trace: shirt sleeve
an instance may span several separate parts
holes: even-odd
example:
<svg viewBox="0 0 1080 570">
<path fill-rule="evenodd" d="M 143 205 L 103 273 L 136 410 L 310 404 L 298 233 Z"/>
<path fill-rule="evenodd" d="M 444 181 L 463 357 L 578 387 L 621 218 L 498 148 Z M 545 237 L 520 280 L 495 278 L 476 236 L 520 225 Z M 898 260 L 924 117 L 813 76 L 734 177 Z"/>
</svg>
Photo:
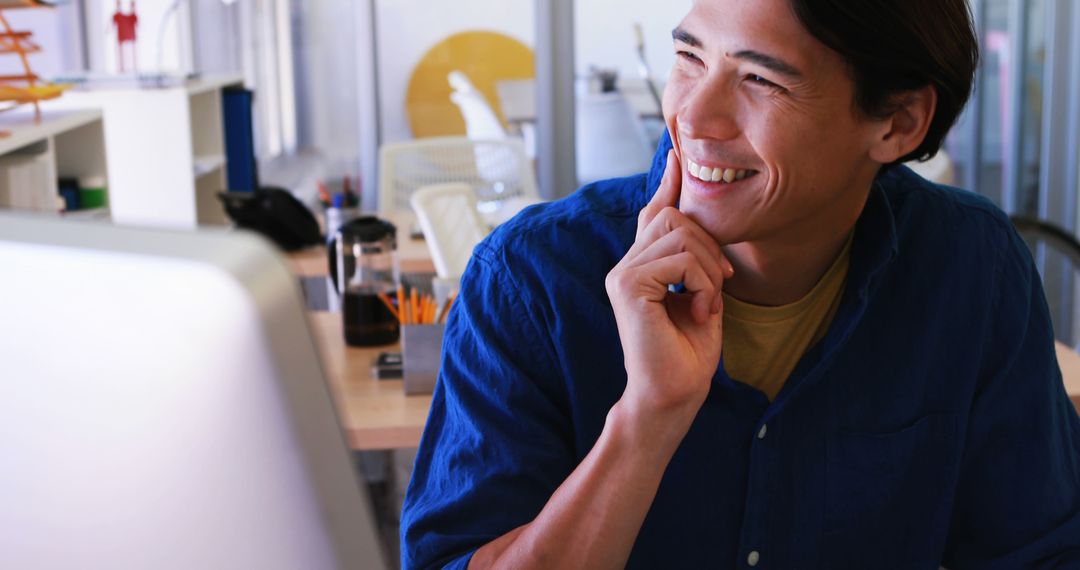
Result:
<svg viewBox="0 0 1080 570">
<path fill-rule="evenodd" d="M 465 568 L 477 548 L 533 519 L 576 465 L 572 432 L 565 390 L 559 375 L 548 336 L 540 334 L 530 291 L 518 285 L 503 252 L 483 242 L 474 252 L 446 327 L 440 374 L 404 504 L 401 523 L 402 568 Z"/>
<path fill-rule="evenodd" d="M 975 394 L 968 425 L 953 518 L 943 564 L 950 569 L 973 568 L 1080 568 L 1080 420 L 1065 390 L 1056 357 L 1052 327 L 1041 281 L 1025 244 L 1011 231 L 1011 241 L 1000 249 L 991 339 L 985 348 L 983 373 Z"/>
</svg>

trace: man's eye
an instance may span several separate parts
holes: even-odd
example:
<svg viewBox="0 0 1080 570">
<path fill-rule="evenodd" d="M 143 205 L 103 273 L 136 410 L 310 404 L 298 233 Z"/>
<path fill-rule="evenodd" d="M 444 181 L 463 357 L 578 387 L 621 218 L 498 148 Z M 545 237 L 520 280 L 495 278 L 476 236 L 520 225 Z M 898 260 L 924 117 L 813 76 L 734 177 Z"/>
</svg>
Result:
<svg viewBox="0 0 1080 570">
<path fill-rule="evenodd" d="M 686 51 L 677 51 L 677 56 L 692 62 L 697 62 L 702 61 L 696 55 L 690 52 Z"/>
<path fill-rule="evenodd" d="M 768 87 L 778 87 L 776 84 L 770 81 L 759 75 L 751 74 L 746 77 L 750 82 L 756 84 Z"/>
</svg>

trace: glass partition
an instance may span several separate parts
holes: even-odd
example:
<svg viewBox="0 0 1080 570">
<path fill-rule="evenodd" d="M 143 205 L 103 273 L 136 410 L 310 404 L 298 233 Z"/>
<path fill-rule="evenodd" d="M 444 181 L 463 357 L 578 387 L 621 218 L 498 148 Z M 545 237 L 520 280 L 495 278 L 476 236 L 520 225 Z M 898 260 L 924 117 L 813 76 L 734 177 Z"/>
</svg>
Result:
<svg viewBox="0 0 1080 570">
<path fill-rule="evenodd" d="M 664 128 L 660 98 L 674 59 L 671 31 L 689 11 L 692 0 L 679 0 L 661 4 L 647 0 L 590 0 L 575 2 L 575 62 L 577 111 L 575 127 L 578 183 L 632 174 L 647 170 L 660 135 Z"/>
</svg>

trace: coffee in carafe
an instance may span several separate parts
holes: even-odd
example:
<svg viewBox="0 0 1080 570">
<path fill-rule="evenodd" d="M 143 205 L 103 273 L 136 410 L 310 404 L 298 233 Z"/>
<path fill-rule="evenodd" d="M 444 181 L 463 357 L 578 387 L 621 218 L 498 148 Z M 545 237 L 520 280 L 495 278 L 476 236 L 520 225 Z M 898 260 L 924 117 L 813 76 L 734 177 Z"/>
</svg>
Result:
<svg viewBox="0 0 1080 570">
<path fill-rule="evenodd" d="M 390 223 L 371 216 L 354 219 L 343 225 L 337 233 L 334 242 L 336 257 L 336 290 L 342 294 L 342 313 L 345 342 L 352 346 L 374 346 L 390 344 L 398 340 L 400 333 L 399 322 L 380 297 L 380 293 L 391 299 L 395 298 L 400 279 L 396 251 L 396 228 Z"/>
</svg>

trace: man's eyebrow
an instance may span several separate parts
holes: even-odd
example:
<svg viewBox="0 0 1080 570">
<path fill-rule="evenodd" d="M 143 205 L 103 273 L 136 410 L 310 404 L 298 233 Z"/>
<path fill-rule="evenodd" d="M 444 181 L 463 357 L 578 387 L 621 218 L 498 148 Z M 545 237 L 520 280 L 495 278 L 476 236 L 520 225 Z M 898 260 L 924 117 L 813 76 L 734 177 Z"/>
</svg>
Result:
<svg viewBox="0 0 1080 570">
<path fill-rule="evenodd" d="M 744 50 L 735 53 L 733 57 L 755 63 L 775 72 L 793 79 L 798 79 L 804 76 L 797 68 L 781 59 L 759 52 L 751 50 Z"/>
<path fill-rule="evenodd" d="M 698 48 L 702 47 L 702 43 L 698 38 L 687 31 L 677 26 L 672 32 L 672 37 L 674 41 L 681 42 L 693 47 Z"/>
<path fill-rule="evenodd" d="M 743 50 L 733 54 L 735 58 L 753 62 L 775 72 L 793 79 L 799 79 L 803 77 L 803 73 L 794 66 L 779 58 L 760 52 L 752 50 Z M 680 27 L 676 27 L 672 32 L 672 37 L 674 41 L 683 43 L 691 47 L 698 48 L 704 47 L 702 41 L 691 33 Z"/>
</svg>

